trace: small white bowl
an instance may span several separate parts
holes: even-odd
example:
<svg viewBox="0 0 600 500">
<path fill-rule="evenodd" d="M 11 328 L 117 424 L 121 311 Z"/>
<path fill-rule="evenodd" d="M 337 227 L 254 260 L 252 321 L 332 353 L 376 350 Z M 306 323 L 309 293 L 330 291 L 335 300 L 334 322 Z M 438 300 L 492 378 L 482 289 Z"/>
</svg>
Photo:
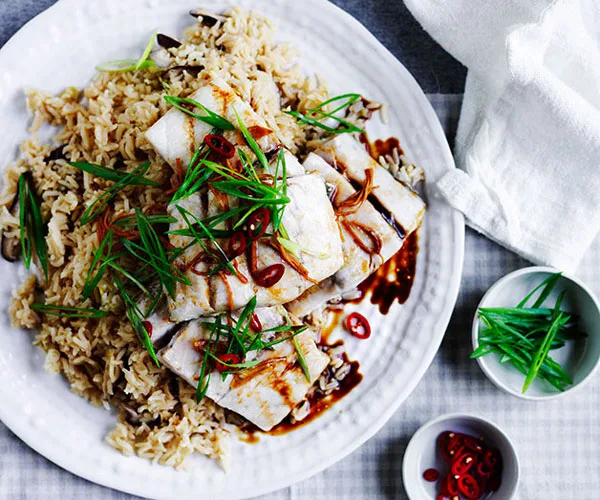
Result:
<svg viewBox="0 0 600 500">
<path fill-rule="evenodd" d="M 585 339 L 569 342 L 563 348 L 550 351 L 552 358 L 563 366 L 574 382 L 563 393 L 546 382 L 536 378 L 524 395 L 521 390 L 526 377 L 509 363 L 500 364 L 496 354 L 489 354 L 476 359 L 482 370 L 497 387 L 519 398 L 530 400 L 545 400 L 562 396 L 571 391 L 582 387 L 593 375 L 600 365 L 600 305 L 593 292 L 584 284 L 576 278 L 563 274 L 545 304 L 553 307 L 557 297 L 561 291 L 565 290 L 566 294 L 560 309 L 578 314 L 581 328 L 588 335 Z M 484 307 L 513 307 L 538 285 L 557 270 L 546 267 L 529 267 L 508 274 L 493 285 L 486 293 L 479 304 L 477 309 Z M 472 329 L 472 341 L 474 350 L 478 347 L 478 335 L 481 322 L 476 311 Z"/>
<path fill-rule="evenodd" d="M 434 468 L 440 472 L 440 478 L 444 477 L 448 467 L 442 458 L 437 448 L 437 439 L 442 432 L 451 431 L 463 433 L 476 437 L 483 437 L 486 443 L 498 449 L 502 458 L 503 466 L 500 489 L 481 498 L 487 500 L 510 500 L 516 492 L 519 481 L 520 471 L 519 463 L 515 448 L 508 437 L 494 424 L 480 417 L 464 414 L 450 414 L 441 416 L 429 422 L 423 426 L 414 434 L 407 447 L 403 460 L 403 480 L 405 489 L 410 500 L 436 500 L 440 489 L 440 481 L 428 482 L 423 477 L 423 473 L 430 468 Z"/>
</svg>

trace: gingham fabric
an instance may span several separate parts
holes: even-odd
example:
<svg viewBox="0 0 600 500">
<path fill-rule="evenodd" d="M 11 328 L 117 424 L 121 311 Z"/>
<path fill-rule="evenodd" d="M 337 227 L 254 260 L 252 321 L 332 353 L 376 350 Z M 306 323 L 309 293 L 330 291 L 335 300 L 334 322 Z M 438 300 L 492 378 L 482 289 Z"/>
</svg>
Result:
<svg viewBox="0 0 600 500">
<path fill-rule="evenodd" d="M 600 500 L 600 376 L 595 377 L 583 390 L 554 401 L 538 403 L 521 400 L 501 392 L 488 381 L 475 362 L 468 359 L 471 347 L 471 323 L 476 306 L 484 293 L 497 279 L 516 269 L 527 266 L 527 262 L 468 229 L 466 235 L 464 270 L 459 298 L 447 333 L 439 352 L 424 378 L 402 406 L 378 434 L 351 455 L 326 471 L 292 487 L 260 497 L 261 500 L 318 500 L 407 499 L 402 483 L 402 458 L 409 439 L 419 426 L 441 414 L 451 412 L 469 412 L 491 419 L 506 431 L 516 445 L 521 464 L 522 481 L 515 500 Z M 0 500 L 34 499 L 59 500 L 134 499 L 135 497 L 92 484 L 57 467 L 30 449 L 0 423 Z M 452 143 L 460 108 L 461 95 L 430 94 L 429 97 Z M 596 293 L 600 293 L 600 240 L 588 252 L 577 273 Z M 14 0 L 0 0 L 0 30 L 3 4 Z"/>
</svg>

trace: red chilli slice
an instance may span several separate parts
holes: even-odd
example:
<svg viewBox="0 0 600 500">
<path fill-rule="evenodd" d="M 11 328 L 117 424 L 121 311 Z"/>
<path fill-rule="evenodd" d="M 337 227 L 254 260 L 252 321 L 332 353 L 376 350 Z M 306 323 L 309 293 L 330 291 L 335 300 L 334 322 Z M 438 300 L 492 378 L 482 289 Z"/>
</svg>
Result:
<svg viewBox="0 0 600 500">
<path fill-rule="evenodd" d="M 271 217 L 270 211 L 266 207 L 262 207 L 253 213 L 252 213 L 248 219 L 247 226 L 247 235 L 251 241 L 256 241 L 262 237 L 265 233 L 268 225 L 270 223 Z"/>
<path fill-rule="evenodd" d="M 143 321 L 142 324 L 144 328 L 148 334 L 149 337 L 152 337 L 153 329 L 153 324 L 148 321 Z"/>
<path fill-rule="evenodd" d="M 235 146 L 230 142 L 222 136 L 214 134 L 208 134 L 204 140 L 205 144 L 213 151 L 218 154 L 228 159 L 233 157 L 235 154 Z"/>
<path fill-rule="evenodd" d="M 354 336 L 362 340 L 370 338 L 371 333 L 371 328 L 369 323 L 367 319 L 362 315 L 356 312 L 352 312 L 346 319 L 345 323 L 346 327 L 350 332 Z"/>
<path fill-rule="evenodd" d="M 239 355 L 231 353 L 227 354 L 222 354 L 217 356 L 219 360 L 225 363 L 232 364 L 238 364 L 242 361 Z M 231 368 L 222 363 L 217 361 L 215 365 L 215 369 L 220 372 L 223 372 L 231 369 Z"/>
<path fill-rule="evenodd" d="M 490 477 L 492 475 L 493 471 L 486 466 L 483 462 L 481 462 L 477 464 L 477 469 L 476 467 L 477 472 L 481 477 L 486 478 Z"/>
<path fill-rule="evenodd" d="M 451 473 L 455 476 L 461 476 L 465 474 L 477 463 L 477 459 L 475 455 L 469 452 L 466 452 L 456 458 L 452 463 L 450 469 Z"/>
<path fill-rule="evenodd" d="M 445 477 L 443 481 L 442 488 L 442 495 L 446 496 L 449 498 L 453 498 L 459 494 L 459 490 L 458 486 L 457 481 L 451 473 L 448 473 Z"/>
<path fill-rule="evenodd" d="M 439 479 L 440 475 L 439 471 L 437 469 L 429 468 L 431 469 L 427 469 L 423 474 L 423 477 L 426 481 L 431 482 L 435 482 Z"/>
<path fill-rule="evenodd" d="M 285 268 L 283 264 L 274 264 L 256 272 L 253 276 L 256 283 L 260 286 L 265 288 L 269 288 L 273 286 L 280 281 L 283 276 L 285 272 Z"/>
<path fill-rule="evenodd" d="M 493 450 L 489 449 L 484 453 L 483 458 L 483 462 L 488 468 L 493 469 L 496 467 L 499 461 L 499 457 L 497 453 Z"/>
<path fill-rule="evenodd" d="M 261 332 L 263 328 L 260 320 L 257 314 L 255 313 L 254 312 L 251 319 L 250 326 L 255 333 L 257 333 Z"/>
<path fill-rule="evenodd" d="M 457 481 L 459 491 L 469 500 L 476 500 L 480 498 L 483 493 L 483 488 L 475 478 L 475 477 L 469 474 L 466 474 L 459 477 Z"/>
<path fill-rule="evenodd" d="M 247 245 L 246 237 L 244 233 L 240 231 L 236 231 L 231 237 L 228 243 L 228 257 L 232 260 L 237 257 L 244 253 Z"/>
</svg>

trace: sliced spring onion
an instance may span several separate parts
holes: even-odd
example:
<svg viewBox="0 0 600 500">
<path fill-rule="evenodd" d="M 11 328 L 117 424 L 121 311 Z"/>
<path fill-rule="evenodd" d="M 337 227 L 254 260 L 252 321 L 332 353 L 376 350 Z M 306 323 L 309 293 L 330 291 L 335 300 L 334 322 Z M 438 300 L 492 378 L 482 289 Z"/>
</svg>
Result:
<svg viewBox="0 0 600 500">
<path fill-rule="evenodd" d="M 143 315 L 138 306 L 128 293 L 125 287 L 117 275 L 113 275 L 113 280 L 122 297 L 125 307 L 127 316 L 134 331 L 148 352 L 151 358 L 158 367 L 160 367 L 160 363 L 156 355 L 156 353 L 148 332 L 142 320 Z"/>
<path fill-rule="evenodd" d="M 152 186 L 159 186 L 160 184 L 156 182 L 138 175 L 131 175 L 130 173 L 86 162 L 69 162 L 69 165 L 91 174 L 97 177 L 115 182 L 120 181 L 129 176 L 129 181 L 130 185 L 143 186 L 141 185 Z"/>
<path fill-rule="evenodd" d="M 527 376 L 522 389 L 522 393 L 525 393 L 533 381 L 539 371 L 547 356 L 557 331 L 561 325 L 561 321 L 564 317 L 560 310 L 560 305 L 566 292 L 563 291 L 559 296 L 555 308 L 556 313 L 553 316 L 552 323 L 539 348 L 528 371 Z"/>
<path fill-rule="evenodd" d="M 300 253 L 305 253 L 309 255 L 313 256 L 319 259 L 325 260 L 331 257 L 327 254 L 319 252 L 303 247 L 296 243 L 286 238 L 278 236 L 277 239 L 282 246 L 292 254 L 299 258 Z"/>
<path fill-rule="evenodd" d="M 298 361 L 307 380 L 310 384 L 311 379 L 310 374 L 306 360 L 304 355 L 301 349 L 296 336 L 293 336 L 292 340 L 297 353 Z"/>
<path fill-rule="evenodd" d="M 157 35 L 155 31 L 151 37 L 140 58 L 137 62 L 135 69 L 137 70 L 141 69 L 143 65 L 147 62 L 153 47 L 156 41 Z"/>
<path fill-rule="evenodd" d="M 25 266 L 28 270 L 30 268 L 32 257 L 32 241 L 30 235 L 30 227 L 28 213 L 28 204 L 29 200 L 27 179 L 25 174 L 21 174 L 18 183 L 19 203 L 20 235 L 22 249 L 22 253 Z"/>
<path fill-rule="evenodd" d="M 205 353 L 202 361 L 196 393 L 196 402 L 199 403 L 206 395 L 210 381 L 210 371 L 208 363 L 209 357 L 208 353 L 210 353 L 213 346 L 217 344 L 220 336 L 220 329 L 221 317 L 218 315 L 216 322 L 211 327 L 211 333 Z M 215 333 L 217 335 L 216 339 L 213 341 Z"/>
<path fill-rule="evenodd" d="M 205 353 L 212 359 L 229 368 L 238 369 L 246 369 L 251 368 L 261 363 L 261 360 L 256 359 L 251 361 L 239 363 L 228 363 L 216 356 L 210 352 Z"/>
<path fill-rule="evenodd" d="M 285 113 L 296 118 L 300 122 L 305 123 L 324 130 L 331 133 L 363 133 L 364 130 L 349 122 L 334 115 L 336 113 L 346 108 L 358 100 L 362 96 L 359 94 L 343 94 L 329 99 L 321 103 L 317 106 L 309 111 L 305 114 L 293 110 L 285 111 Z M 331 127 L 322 123 L 322 119 L 332 119 L 346 128 Z M 338 101 L 346 101 L 331 111 L 327 112 L 322 109 L 332 103 Z"/>
<path fill-rule="evenodd" d="M 153 33 L 140 58 L 138 59 L 123 59 L 110 61 L 96 66 L 95 69 L 100 72 L 123 72 L 143 70 L 151 68 L 156 66 L 155 62 L 149 59 L 149 57 L 156 40 L 157 33 Z"/>
<path fill-rule="evenodd" d="M 202 241 L 202 236 L 194 229 L 197 225 L 203 235 L 211 241 L 220 256 L 222 261 L 231 273 L 237 276 L 237 272 L 235 268 L 229 260 L 228 256 L 216 240 L 214 236 L 211 232 L 202 222 L 202 221 L 189 211 L 177 204 L 176 208 L 182 216 L 187 225 L 189 230 L 192 234 L 198 244 L 206 251 L 210 252 Z M 194 221 L 190 223 L 190 219 Z"/>
<path fill-rule="evenodd" d="M 135 184 L 135 179 L 144 174 L 150 166 L 150 161 L 142 164 L 119 180 L 112 186 L 90 204 L 84 212 L 79 223 L 82 225 L 89 223 L 102 213 L 107 204 L 121 191 L 126 188 Z"/>
<path fill-rule="evenodd" d="M 237 111 L 234 107 L 234 110 L 237 120 L 239 128 L 246 141 L 254 153 L 261 166 L 263 167 L 266 173 L 271 173 L 268 161 L 265 154 L 260 147 L 243 122 Z"/>
<path fill-rule="evenodd" d="M 43 304 L 35 303 L 30 306 L 34 311 L 49 315 L 70 318 L 76 318 L 95 319 L 107 316 L 108 312 L 92 308 L 86 308 L 72 307 L 57 305 Z"/>
<path fill-rule="evenodd" d="M 154 61 L 150 60 L 146 60 L 138 67 L 139 60 L 131 59 L 122 59 L 120 60 L 115 60 L 106 62 L 99 65 L 95 66 L 95 69 L 100 72 L 125 72 L 148 69 L 154 67 L 155 65 Z"/>
<path fill-rule="evenodd" d="M 234 130 L 235 128 L 231 123 L 221 116 L 210 110 L 200 103 L 190 98 L 184 98 L 168 95 L 170 96 L 163 96 L 166 102 L 183 112 L 201 121 L 221 130 Z M 183 106 L 184 104 L 204 111 L 205 115 L 201 115 Z"/>
</svg>

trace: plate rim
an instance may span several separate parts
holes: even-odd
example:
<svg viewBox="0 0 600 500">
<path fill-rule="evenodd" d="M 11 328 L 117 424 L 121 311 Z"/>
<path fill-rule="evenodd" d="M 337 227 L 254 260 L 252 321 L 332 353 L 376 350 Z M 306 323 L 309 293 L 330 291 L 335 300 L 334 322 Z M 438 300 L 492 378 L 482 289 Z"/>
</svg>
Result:
<svg viewBox="0 0 600 500">
<path fill-rule="evenodd" d="M 451 218 L 454 234 L 454 257 L 451 282 L 446 295 L 447 299 L 435 323 L 436 334 L 423 354 L 421 363 L 415 375 L 388 407 L 371 420 L 367 431 L 362 434 L 360 439 L 350 442 L 336 454 L 304 469 L 290 480 L 276 481 L 251 493 L 255 495 L 267 494 L 303 481 L 330 467 L 349 455 L 378 433 L 420 382 L 433 361 L 443 340 L 458 298 L 464 262 L 465 226 L 463 214 L 453 208 Z M 337 16 L 342 17 L 365 37 L 377 46 L 381 53 L 405 75 L 407 88 L 422 104 L 423 117 L 436 136 L 436 142 L 450 170 L 456 167 L 450 148 L 441 124 L 423 90 L 407 68 L 358 20 L 340 7 L 326 0 L 309 0 L 320 8 L 333 10 Z M 29 426 L 24 420 L 22 426 L 17 418 L 7 417 L 8 412 L 2 412 L 0 406 L 0 420 L 13 433 L 29 447 L 59 467 L 75 475 L 102 486 L 135 495 L 147 495 L 148 492 L 136 487 L 135 483 L 129 485 L 110 480 L 112 475 L 94 472 L 85 466 L 69 460 L 59 451 L 30 439 L 26 431 Z M 10 48 L 31 31 L 44 26 L 47 18 L 70 3 L 75 9 L 78 4 L 75 0 L 59 0 L 27 22 L 13 34 L 0 50 L 0 68 L 8 48 Z M 247 498 L 244 494 L 230 498 Z"/>
</svg>

